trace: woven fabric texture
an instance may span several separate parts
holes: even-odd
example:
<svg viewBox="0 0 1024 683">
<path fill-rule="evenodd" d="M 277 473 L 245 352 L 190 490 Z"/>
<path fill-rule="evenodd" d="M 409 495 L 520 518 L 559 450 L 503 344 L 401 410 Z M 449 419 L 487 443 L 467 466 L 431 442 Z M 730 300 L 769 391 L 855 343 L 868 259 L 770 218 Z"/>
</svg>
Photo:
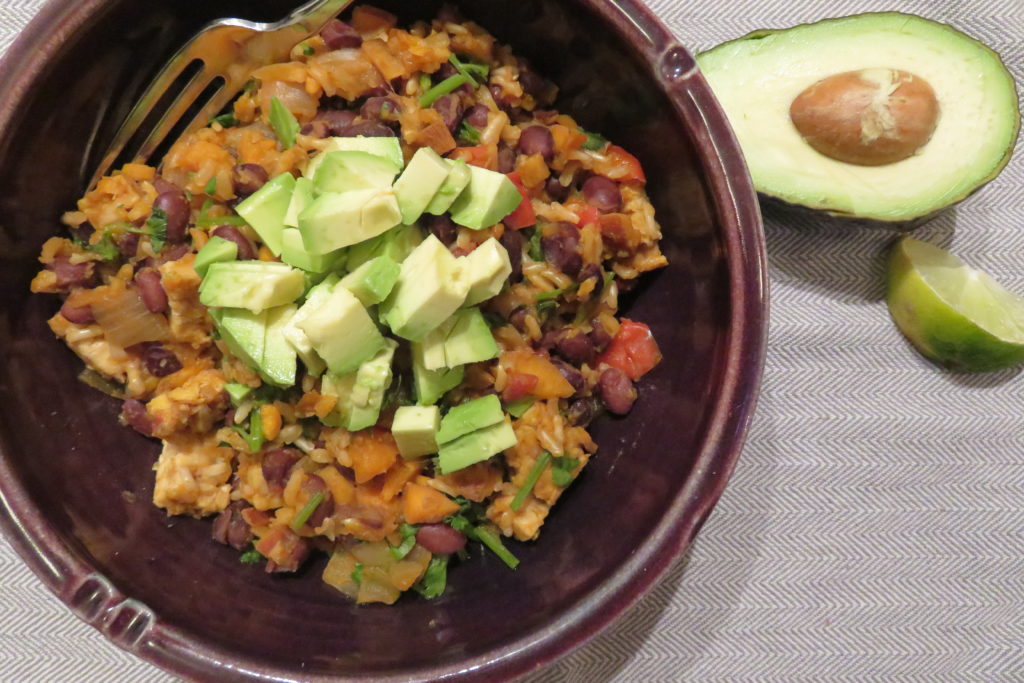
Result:
<svg viewBox="0 0 1024 683">
<path fill-rule="evenodd" d="M 1024 679 L 1024 378 L 1012 371 L 974 376 L 945 373 L 921 359 L 892 326 L 883 299 L 883 258 L 895 235 L 887 231 L 841 227 L 766 209 L 765 218 L 772 287 L 770 342 L 763 392 L 743 456 L 724 495 L 687 557 L 676 564 L 651 594 L 594 641 L 529 679 L 535 683 L 611 681 L 912 679 L 916 680 Z M 781 27 L 864 11 L 898 9 L 953 24 L 1000 52 L 1020 85 L 1024 82 L 1024 0 L 881 0 L 651 0 L 651 4 L 686 46 L 697 51 L 758 28 Z M 0 540 L 0 681 L 169 681 L 175 679 L 117 649 L 63 607 Z M 919 229 L 919 235 L 944 246 L 1024 294 L 1024 150 L 1019 149 L 1006 171 L 980 193 Z M 41 0 L 1 0 L 0 51 L 42 5 Z"/>
</svg>

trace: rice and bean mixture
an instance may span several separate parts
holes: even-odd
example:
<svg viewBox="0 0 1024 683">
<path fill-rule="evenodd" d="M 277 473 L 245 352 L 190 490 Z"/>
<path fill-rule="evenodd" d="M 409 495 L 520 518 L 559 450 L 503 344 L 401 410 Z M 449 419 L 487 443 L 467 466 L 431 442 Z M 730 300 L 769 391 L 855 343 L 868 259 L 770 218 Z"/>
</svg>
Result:
<svg viewBox="0 0 1024 683">
<path fill-rule="evenodd" d="M 152 502 L 171 514 L 213 518 L 213 539 L 239 550 L 242 562 L 263 565 L 268 572 L 295 572 L 316 549 L 329 554 L 323 580 L 359 602 L 393 602 L 407 589 L 431 598 L 443 591 L 449 558 L 494 551 L 514 569 L 518 561 L 500 539 L 535 540 L 551 508 L 597 451 L 586 426 L 603 412 L 626 415 L 637 397 L 634 382 L 661 360 L 658 348 L 644 323 L 618 318 L 618 296 L 645 272 L 666 266 L 641 164 L 626 151 L 551 108 L 558 90 L 476 24 L 445 7 L 437 18 L 402 29 L 390 13 L 364 5 L 293 48 L 290 61 L 261 68 L 229 112 L 175 143 L 158 167 L 130 163 L 103 179 L 61 218 L 71 234 L 44 243 L 32 291 L 59 295 L 64 303 L 48 325 L 87 365 L 82 379 L 123 400 L 122 422 L 161 443 Z M 280 173 L 299 174 L 332 137 L 399 137 L 406 160 L 420 147 L 510 176 L 525 199 L 504 221 L 477 231 L 457 225 L 447 215 L 424 215 L 418 226 L 462 257 L 493 236 L 508 253 L 512 271 L 500 294 L 480 304 L 500 351 L 498 358 L 466 365 L 463 381 L 441 399 L 442 410 L 493 393 L 510 413 L 517 444 L 492 458 L 444 475 L 433 458 L 404 459 L 389 428 L 396 408 L 413 403 L 407 343 L 399 340 L 391 382 L 376 426 L 354 432 L 322 423 L 338 402 L 300 362 L 295 387 L 283 389 L 264 384 L 255 370 L 230 353 L 199 297 L 200 276 L 193 267 L 196 254 L 214 235 L 236 244 L 238 260 L 278 260 L 233 208 Z M 301 127 L 286 146 L 269 116 L 276 98 Z M 242 385 L 253 390 L 237 402 L 226 388 Z M 452 77 L 469 70 L 473 77 L 451 89 Z"/>
</svg>

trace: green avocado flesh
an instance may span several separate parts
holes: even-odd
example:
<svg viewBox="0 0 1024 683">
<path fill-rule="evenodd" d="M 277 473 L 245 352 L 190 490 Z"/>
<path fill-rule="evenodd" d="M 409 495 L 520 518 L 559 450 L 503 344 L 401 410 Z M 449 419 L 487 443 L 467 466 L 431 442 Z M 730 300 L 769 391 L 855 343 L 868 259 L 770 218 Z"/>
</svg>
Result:
<svg viewBox="0 0 1024 683">
<path fill-rule="evenodd" d="M 961 200 L 997 175 L 1008 161 L 1021 123 L 1013 79 L 995 52 L 952 27 L 907 14 L 891 12 L 856 15 L 775 31 L 759 31 L 699 54 L 697 62 L 727 114 L 747 160 L 756 189 L 764 195 L 833 214 L 889 222 L 905 222 L 924 217 Z M 903 70 L 930 83 L 939 105 L 939 120 L 930 140 L 907 159 L 879 166 L 860 166 L 831 159 L 805 143 L 789 117 L 790 104 L 802 92 L 822 79 L 841 73 L 878 68 Z"/>
</svg>

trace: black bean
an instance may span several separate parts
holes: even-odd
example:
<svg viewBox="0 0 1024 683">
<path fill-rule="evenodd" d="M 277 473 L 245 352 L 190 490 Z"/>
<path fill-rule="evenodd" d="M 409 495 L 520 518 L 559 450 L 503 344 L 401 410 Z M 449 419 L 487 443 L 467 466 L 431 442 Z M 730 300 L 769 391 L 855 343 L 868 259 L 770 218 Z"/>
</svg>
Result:
<svg viewBox="0 0 1024 683">
<path fill-rule="evenodd" d="M 546 161 L 551 161 L 555 155 L 555 145 L 553 137 L 548 128 L 540 125 L 535 125 L 525 128 L 522 132 L 518 144 L 519 153 L 527 155 L 538 154 L 543 156 Z"/>
<path fill-rule="evenodd" d="M 165 213 L 167 222 L 166 237 L 168 243 L 181 243 L 185 238 L 191 211 L 189 204 L 183 192 L 179 188 L 159 194 L 154 202 L 154 209 L 159 209 Z"/>
<path fill-rule="evenodd" d="M 437 99 L 432 105 L 432 108 L 439 112 L 447 128 L 452 134 L 457 130 L 462 115 L 463 109 L 460 99 L 457 95 L 451 94 L 447 94 Z"/>
<path fill-rule="evenodd" d="M 136 273 L 134 279 L 143 303 L 151 313 L 162 313 L 168 310 L 168 298 L 161 281 L 161 275 L 157 270 L 150 268 L 143 268 Z"/>
<path fill-rule="evenodd" d="M 86 261 L 79 263 L 70 263 L 69 257 L 61 255 L 56 257 L 54 261 L 47 265 L 47 269 L 52 270 L 56 276 L 56 285 L 63 290 L 73 287 L 90 285 L 95 279 L 94 262 Z"/>
<path fill-rule="evenodd" d="M 621 415 L 627 414 L 631 409 L 637 397 L 636 390 L 631 379 L 621 370 L 611 366 L 601 374 L 598 383 L 598 387 L 602 400 L 609 411 Z"/>
<path fill-rule="evenodd" d="M 267 171 L 259 164 L 246 163 L 236 165 L 233 171 L 233 182 L 235 194 L 240 197 L 246 197 L 256 192 L 268 181 L 269 177 Z"/>
<path fill-rule="evenodd" d="M 469 108 L 464 115 L 464 120 L 470 125 L 478 129 L 482 129 L 487 126 L 489 117 L 489 110 L 486 105 L 478 104 Z"/>
<path fill-rule="evenodd" d="M 228 225 L 222 225 L 215 228 L 210 234 L 235 243 L 238 247 L 237 254 L 237 260 L 254 260 L 257 256 L 257 252 L 253 244 L 236 226 Z"/>
<path fill-rule="evenodd" d="M 506 99 L 502 87 L 496 84 L 492 84 L 488 86 L 493 99 L 498 107 L 507 113 L 511 107 L 511 103 Z"/>
<path fill-rule="evenodd" d="M 539 98 L 545 93 L 546 85 L 544 79 L 534 72 L 530 67 L 521 62 L 519 70 L 519 82 L 522 87 L 525 94 L 531 95 L 535 98 Z"/>
<path fill-rule="evenodd" d="M 213 524 L 212 533 L 213 540 L 232 547 L 237 550 L 244 550 L 251 542 L 253 537 L 250 527 L 242 515 L 242 511 L 250 506 L 244 501 L 234 501 L 218 515 Z"/>
<path fill-rule="evenodd" d="M 592 364 L 595 356 L 595 349 L 593 344 L 588 335 L 580 333 L 571 336 L 567 335 L 562 337 L 556 344 L 555 348 L 561 356 L 574 365 L 579 366 L 585 364 Z"/>
<path fill-rule="evenodd" d="M 556 230 L 549 236 L 542 237 L 541 244 L 545 259 L 568 275 L 575 276 L 582 266 L 582 258 L 577 249 L 579 242 L 579 230 L 574 226 L 568 223 L 559 223 Z"/>
<path fill-rule="evenodd" d="M 596 298 L 600 293 L 603 288 L 604 279 L 602 269 L 596 264 L 591 263 L 584 266 L 578 275 L 577 279 L 581 284 L 587 280 L 594 280 L 594 287 L 590 296 Z"/>
<path fill-rule="evenodd" d="M 335 50 L 345 48 L 359 48 L 362 44 L 362 39 L 358 32 L 350 25 L 340 20 L 334 19 L 321 29 L 320 34 L 328 48 Z"/>
<path fill-rule="evenodd" d="M 505 174 L 510 173 L 515 170 L 515 162 L 516 154 L 514 150 L 504 144 L 500 144 L 498 149 L 497 164 L 498 171 Z"/>
<path fill-rule="evenodd" d="M 153 182 L 154 187 L 158 195 L 170 192 L 180 192 L 181 188 L 163 178 L 158 176 Z"/>
<path fill-rule="evenodd" d="M 445 213 L 440 215 L 429 217 L 428 231 L 435 236 L 446 246 L 450 246 L 454 244 L 457 238 L 457 229 L 449 214 Z"/>
<path fill-rule="evenodd" d="M 577 426 L 586 426 L 595 417 L 598 408 L 593 398 L 587 397 L 572 400 L 569 404 L 567 409 L 566 416 L 570 423 Z"/>
<path fill-rule="evenodd" d="M 161 264 L 177 260 L 181 258 L 188 253 L 192 253 L 188 244 L 175 244 L 177 245 L 166 246 L 161 250 L 156 259 L 157 264 Z"/>
<path fill-rule="evenodd" d="M 156 377 L 164 377 L 182 369 L 182 364 L 173 352 L 169 350 L 157 341 L 146 345 L 143 355 L 143 359 L 147 370 L 150 374 Z"/>
<path fill-rule="evenodd" d="M 368 120 L 397 121 L 400 109 L 396 100 L 390 97 L 384 96 L 374 96 L 368 98 L 364 103 L 360 109 L 360 116 Z"/>
<path fill-rule="evenodd" d="M 565 200 L 568 196 L 569 192 L 569 187 L 563 186 L 557 177 L 549 177 L 545 185 L 545 189 L 552 200 L 560 202 Z"/>
<path fill-rule="evenodd" d="M 74 324 L 81 325 L 86 325 L 94 323 L 95 319 L 92 311 L 91 306 L 72 306 L 66 301 L 60 309 L 60 313 L 65 319 Z"/>
<path fill-rule="evenodd" d="M 524 333 L 526 330 L 526 319 L 529 313 L 528 309 L 524 306 L 519 306 L 511 311 L 508 318 L 509 323 L 519 331 Z"/>
<path fill-rule="evenodd" d="M 292 466 L 300 459 L 300 452 L 289 448 L 273 449 L 264 454 L 261 465 L 263 477 L 272 491 L 282 491 L 287 481 L 288 475 Z"/>
<path fill-rule="evenodd" d="M 433 554 L 446 555 L 457 552 L 465 547 L 467 540 L 465 535 L 444 523 L 423 524 L 417 531 L 416 540 L 419 545 Z"/>
<path fill-rule="evenodd" d="M 510 282 L 517 282 L 522 279 L 522 261 L 523 255 L 524 239 L 520 231 L 507 229 L 502 234 L 499 240 L 508 253 L 512 271 L 509 277 Z"/>
<path fill-rule="evenodd" d="M 351 110 L 328 108 L 320 108 L 312 121 L 308 124 L 309 130 L 303 129 L 304 134 L 320 137 L 342 136 L 349 125 L 353 123 L 357 117 L 357 113 Z"/>
<path fill-rule="evenodd" d="M 142 434 L 148 436 L 152 436 L 153 430 L 153 426 L 143 403 L 135 399 L 128 399 L 123 402 L 121 415 L 124 422 Z"/>
<path fill-rule="evenodd" d="M 603 176 L 595 175 L 585 181 L 582 188 L 583 194 L 588 203 L 604 213 L 610 213 L 619 211 L 622 204 L 621 192 L 616 182 Z"/>
<path fill-rule="evenodd" d="M 591 320 L 592 330 L 589 334 L 590 339 L 597 353 L 603 353 L 609 346 L 613 338 L 606 330 L 602 324 L 597 319 Z"/>
<path fill-rule="evenodd" d="M 585 386 L 585 379 L 580 371 L 571 365 L 557 358 L 552 358 L 551 361 L 559 371 L 562 376 L 566 379 L 573 388 L 576 393 L 580 392 Z"/>
<path fill-rule="evenodd" d="M 379 121 L 364 121 L 351 124 L 336 134 L 342 137 L 355 137 L 359 136 L 370 137 L 395 137 L 396 133 L 392 128 Z"/>
<path fill-rule="evenodd" d="M 140 234 L 132 232 L 125 232 L 116 238 L 115 242 L 119 252 L 126 259 L 134 258 L 137 254 L 137 249 L 140 239 Z"/>
</svg>

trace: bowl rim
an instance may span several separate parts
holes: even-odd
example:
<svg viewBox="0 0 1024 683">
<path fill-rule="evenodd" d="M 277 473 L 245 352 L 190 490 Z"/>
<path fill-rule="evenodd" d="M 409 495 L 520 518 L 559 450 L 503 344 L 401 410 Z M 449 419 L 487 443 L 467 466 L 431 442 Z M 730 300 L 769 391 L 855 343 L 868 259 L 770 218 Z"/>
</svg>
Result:
<svg viewBox="0 0 1024 683">
<path fill-rule="evenodd" d="M 381 676 L 375 680 L 495 680 L 520 676 L 550 664 L 594 637 L 646 593 L 688 547 L 720 497 L 737 461 L 755 406 L 765 360 L 768 316 L 768 281 L 764 234 L 757 199 L 740 147 L 725 116 L 690 54 L 641 0 L 579 0 L 641 55 L 680 119 L 689 127 L 725 242 L 731 304 L 721 387 L 691 476 L 636 553 L 599 588 L 552 623 L 520 639 L 454 665 L 424 667 Z M 200 642 L 184 630 L 162 622 L 148 607 L 125 595 L 60 541 L 55 529 L 31 503 L 29 496 L 0 447 L 0 530 L 26 564 L 79 618 L 99 630 L 116 645 L 172 673 L 193 678 L 215 677 L 219 680 L 293 680 L 297 672 L 266 665 L 223 648 Z M 4 138 L 23 95 L 42 74 L 58 47 L 102 8 L 107 0 L 47 0 L 0 61 L 0 143 Z M 304 681 L 341 681 L 340 677 L 302 675 Z"/>
</svg>

